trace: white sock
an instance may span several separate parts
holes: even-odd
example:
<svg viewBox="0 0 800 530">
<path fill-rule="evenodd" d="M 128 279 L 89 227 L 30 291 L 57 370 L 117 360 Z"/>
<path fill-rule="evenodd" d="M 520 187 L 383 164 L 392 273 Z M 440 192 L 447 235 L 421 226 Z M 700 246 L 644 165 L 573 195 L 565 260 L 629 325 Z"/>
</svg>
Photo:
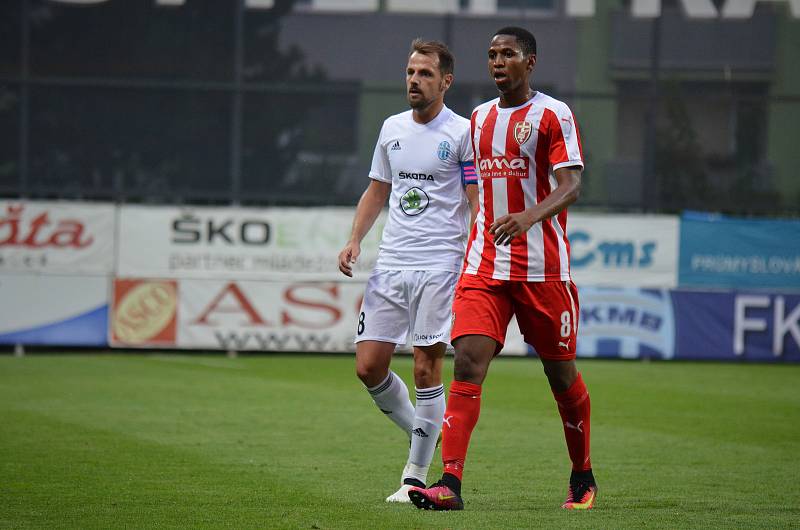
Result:
<svg viewBox="0 0 800 530">
<path fill-rule="evenodd" d="M 423 389 L 416 389 L 416 405 L 412 428 L 411 447 L 407 464 L 403 474 L 403 481 L 407 478 L 414 478 L 425 483 L 436 445 L 437 440 L 442 426 L 442 421 L 446 405 L 443 384 L 435 387 Z"/>
<path fill-rule="evenodd" d="M 410 400 L 408 390 L 403 380 L 390 370 L 386 380 L 375 386 L 367 389 L 375 403 L 386 416 L 403 430 L 406 436 L 410 436 L 411 431 L 414 418 L 414 408 Z"/>
</svg>

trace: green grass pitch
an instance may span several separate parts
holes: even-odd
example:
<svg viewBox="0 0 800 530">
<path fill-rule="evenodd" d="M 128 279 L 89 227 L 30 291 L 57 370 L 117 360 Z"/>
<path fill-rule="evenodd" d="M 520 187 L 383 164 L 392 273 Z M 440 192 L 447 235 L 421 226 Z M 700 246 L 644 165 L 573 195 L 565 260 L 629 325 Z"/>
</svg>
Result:
<svg viewBox="0 0 800 530">
<path fill-rule="evenodd" d="M 353 359 L 345 356 L 244 356 L 236 359 L 207 355 L 71 355 L 0 357 L 0 528 L 502 528 L 800 528 L 800 366 L 657 362 L 579 361 L 592 398 L 593 462 L 600 489 L 595 511 L 568 512 L 558 509 L 565 496 L 569 467 L 557 410 L 537 360 L 501 358 L 494 362 L 484 389 L 482 411 L 466 465 L 463 512 L 423 512 L 407 505 L 388 505 L 382 500 L 396 489 L 408 446 L 401 432 L 378 412 L 354 375 Z M 393 369 L 410 382 L 410 358 L 398 357 Z M 436 479 L 442 469 L 438 450 L 428 479 Z M 450 358 L 444 367 L 448 382 L 453 368 Z"/>
</svg>

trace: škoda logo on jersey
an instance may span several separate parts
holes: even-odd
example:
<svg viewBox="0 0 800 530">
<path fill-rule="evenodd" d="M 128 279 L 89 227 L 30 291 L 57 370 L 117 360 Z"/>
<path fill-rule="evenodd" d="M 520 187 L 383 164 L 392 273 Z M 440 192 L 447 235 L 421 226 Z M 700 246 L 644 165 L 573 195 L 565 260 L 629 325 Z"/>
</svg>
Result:
<svg viewBox="0 0 800 530">
<path fill-rule="evenodd" d="M 529 174 L 529 157 L 522 157 L 508 158 L 501 156 L 494 156 L 496 157 L 483 158 L 479 160 L 479 170 L 481 178 L 528 178 Z"/>
</svg>

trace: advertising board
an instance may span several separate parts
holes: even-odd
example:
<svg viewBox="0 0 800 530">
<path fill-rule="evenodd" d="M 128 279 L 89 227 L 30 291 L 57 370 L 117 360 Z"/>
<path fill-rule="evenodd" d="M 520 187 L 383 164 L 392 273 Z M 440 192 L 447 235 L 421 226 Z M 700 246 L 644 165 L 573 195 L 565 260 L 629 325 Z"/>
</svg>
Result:
<svg viewBox="0 0 800 530">
<path fill-rule="evenodd" d="M 100 276 L 35 275 L 27 274 L 0 274 L 0 344 L 46 345 L 63 346 L 107 346 L 106 333 L 108 317 L 108 301 L 109 278 Z"/>
<path fill-rule="evenodd" d="M 122 206 L 120 210 L 120 242 L 118 277 L 135 277 L 213 279 L 252 279 L 293 280 L 300 279 L 348 281 L 338 270 L 337 256 L 350 234 L 354 208 L 277 208 L 259 209 L 237 208 L 194 208 Z M 356 279 L 365 280 L 374 266 L 384 221 L 383 213 L 362 243 L 362 253 L 354 270 Z"/>
<path fill-rule="evenodd" d="M 89 275 L 110 275 L 114 266 L 115 210 L 114 205 L 74 202 L 40 202 L 0 200 L 0 273 L 23 273 Z"/>
<path fill-rule="evenodd" d="M 572 277 L 578 286 L 655 287 L 675 287 L 677 283 L 677 268 L 679 219 L 674 216 L 641 215 L 572 214 L 568 218 L 568 236 L 570 244 L 570 262 Z"/>
<path fill-rule="evenodd" d="M 800 220 L 778 220 L 733 218 L 710 214 L 686 213 L 681 219 L 679 280 L 681 287 L 714 287 L 800 290 Z"/>
</svg>

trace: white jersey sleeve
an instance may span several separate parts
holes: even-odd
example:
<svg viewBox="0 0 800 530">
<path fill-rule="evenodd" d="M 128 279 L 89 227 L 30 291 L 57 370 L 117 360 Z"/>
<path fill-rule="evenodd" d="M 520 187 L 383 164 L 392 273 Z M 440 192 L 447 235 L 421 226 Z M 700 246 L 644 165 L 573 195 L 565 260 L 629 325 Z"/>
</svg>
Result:
<svg viewBox="0 0 800 530">
<path fill-rule="evenodd" d="M 471 134 L 469 126 L 469 122 L 465 120 L 467 127 L 459 142 L 459 153 L 458 157 L 461 168 L 462 184 L 464 185 L 477 184 L 477 175 L 474 164 L 474 152 L 471 141 Z"/>
<path fill-rule="evenodd" d="M 384 142 L 384 134 L 386 127 L 386 122 L 383 123 L 374 151 L 369 177 L 372 179 L 387 183 L 392 183 L 392 173 Z"/>
<path fill-rule="evenodd" d="M 461 138 L 459 148 L 459 158 L 460 162 L 468 162 L 470 163 L 474 161 L 474 154 L 473 149 L 471 143 L 471 139 L 470 130 L 471 129 L 467 128 Z"/>
</svg>

